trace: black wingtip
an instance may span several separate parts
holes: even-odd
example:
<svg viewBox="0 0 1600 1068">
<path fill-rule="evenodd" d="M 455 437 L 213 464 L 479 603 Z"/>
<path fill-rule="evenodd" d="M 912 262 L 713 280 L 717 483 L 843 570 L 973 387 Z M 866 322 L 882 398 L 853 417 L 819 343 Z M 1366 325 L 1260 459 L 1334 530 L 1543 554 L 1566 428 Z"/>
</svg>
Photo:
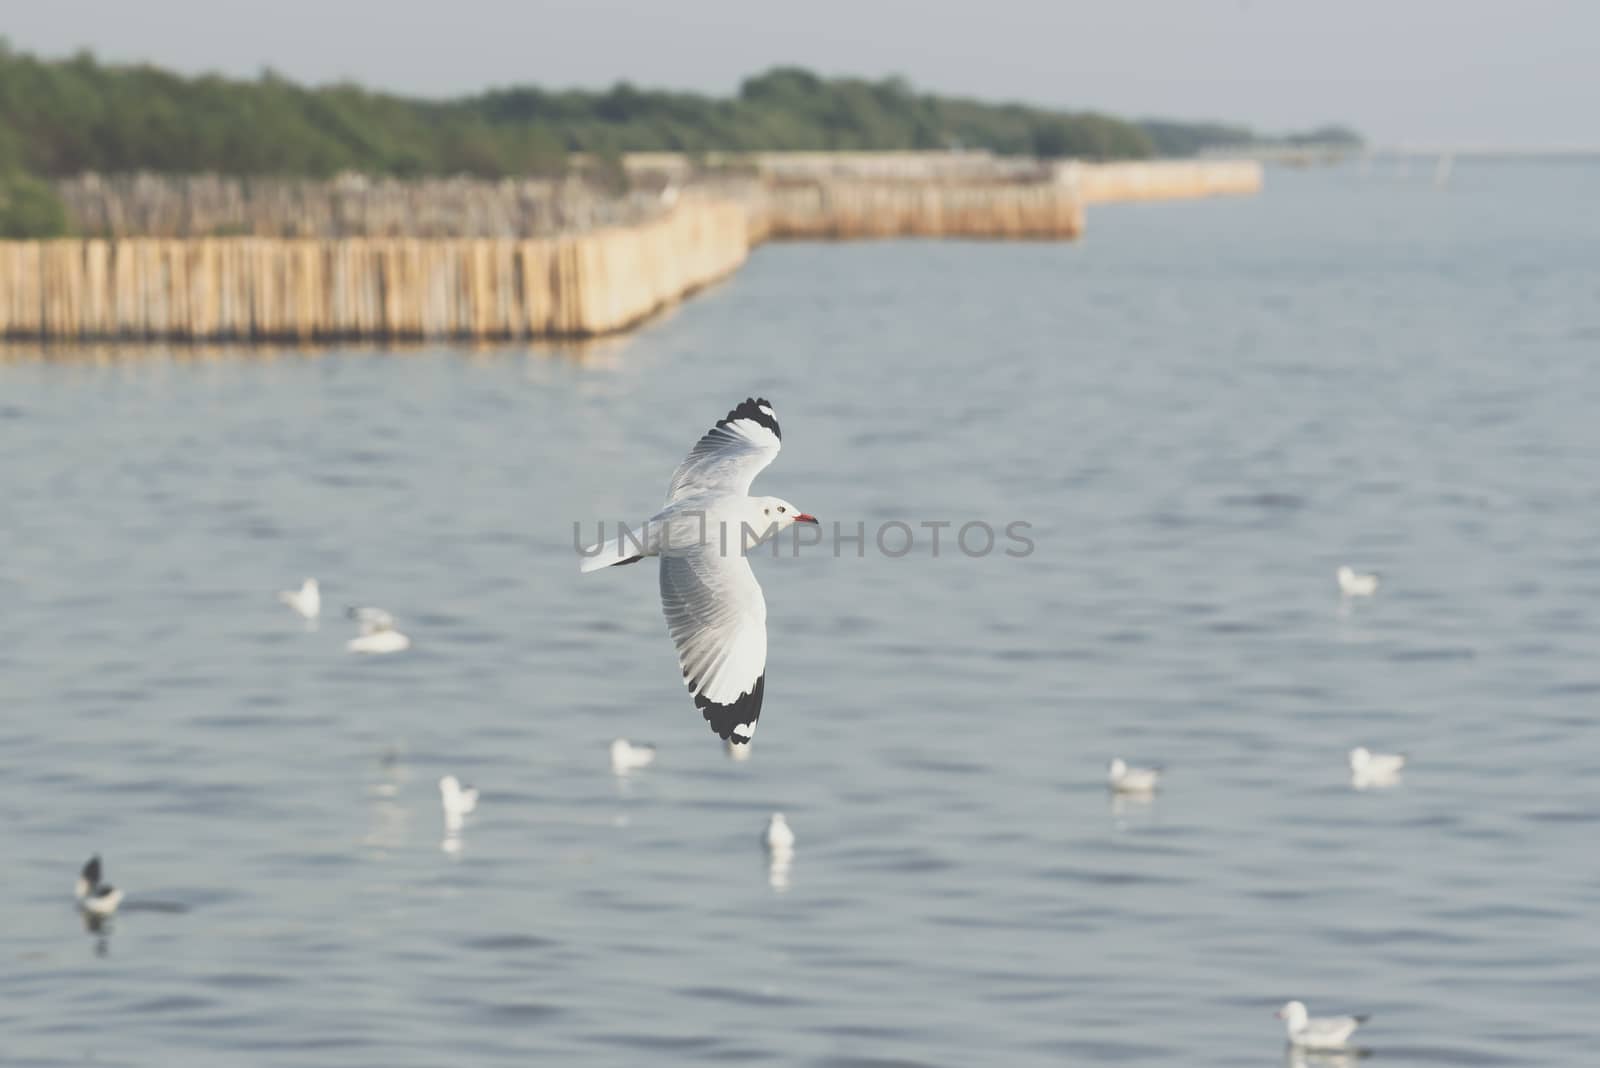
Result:
<svg viewBox="0 0 1600 1068">
<path fill-rule="evenodd" d="M 748 419 L 771 431 L 773 435 L 781 440 L 781 434 L 771 402 L 764 398 L 750 397 L 729 412 L 727 416 L 716 424 L 720 427 L 741 419 Z"/>
<path fill-rule="evenodd" d="M 1361 1014 L 1351 1017 L 1359 1024 L 1364 1024 L 1371 1018 L 1370 1014 Z"/>
<path fill-rule="evenodd" d="M 96 854 L 85 864 L 81 871 L 81 877 L 93 887 L 98 885 L 100 881 L 102 868 L 100 855 Z"/>
<path fill-rule="evenodd" d="M 750 741 L 760 714 L 764 693 L 765 673 L 757 679 L 751 691 L 741 695 L 731 704 L 719 704 L 697 693 L 694 698 L 695 703 L 712 729 L 719 737 L 736 745 L 746 744 Z M 738 728 L 745 728 L 745 733 L 738 733 Z"/>
</svg>

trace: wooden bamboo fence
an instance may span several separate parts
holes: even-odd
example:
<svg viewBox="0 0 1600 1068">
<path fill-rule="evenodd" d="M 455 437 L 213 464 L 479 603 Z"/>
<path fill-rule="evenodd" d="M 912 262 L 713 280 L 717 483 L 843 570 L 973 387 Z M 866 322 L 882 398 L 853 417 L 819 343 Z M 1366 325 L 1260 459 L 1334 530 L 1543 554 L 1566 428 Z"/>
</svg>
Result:
<svg viewBox="0 0 1600 1068">
<path fill-rule="evenodd" d="M 833 182 L 808 185 L 783 185 L 766 190 L 758 202 L 758 230 L 773 239 L 851 239 L 914 237 L 1060 240 L 1078 237 L 1083 227 L 1083 211 L 1076 192 L 1056 184 L 842 183 Z"/>
<path fill-rule="evenodd" d="M 220 238 L 189 240 L 142 238 L 0 242 L 0 337 L 60 340 L 167 339 L 188 341 L 584 337 L 620 331 L 739 267 L 749 251 L 746 211 L 736 203 L 684 203 L 653 223 L 549 239 L 472 239 L 352 238 L 339 240 Z"/>
<path fill-rule="evenodd" d="M 1071 162 L 1059 165 L 1057 172 L 1058 183 L 1075 191 L 1085 204 L 1146 200 L 1185 199 L 1224 195 L 1247 195 L 1259 192 L 1263 185 L 1263 167 L 1257 160 L 1163 160 L 1114 163 L 1093 163 Z"/>
<path fill-rule="evenodd" d="M 416 184 L 342 179 L 329 183 L 246 182 L 236 179 L 83 179 L 70 199 L 80 232 L 112 236 L 37 241 L 0 241 L 0 338 L 71 340 L 285 341 L 590 337 L 623 330 L 733 270 L 764 240 L 923 237 L 1057 240 L 1081 234 L 1084 202 L 1254 192 L 1261 184 L 1260 164 L 1223 161 L 1061 165 L 1025 179 L 1010 171 L 975 177 L 983 159 L 958 155 L 946 180 L 936 153 L 908 161 L 867 155 L 834 165 L 832 177 L 797 177 L 831 165 L 824 155 L 769 163 L 767 177 L 713 180 L 610 200 L 554 183 L 473 183 L 465 179 Z M 255 230 L 272 236 L 198 236 L 219 229 Z M 117 236 L 144 227 L 169 236 Z"/>
</svg>

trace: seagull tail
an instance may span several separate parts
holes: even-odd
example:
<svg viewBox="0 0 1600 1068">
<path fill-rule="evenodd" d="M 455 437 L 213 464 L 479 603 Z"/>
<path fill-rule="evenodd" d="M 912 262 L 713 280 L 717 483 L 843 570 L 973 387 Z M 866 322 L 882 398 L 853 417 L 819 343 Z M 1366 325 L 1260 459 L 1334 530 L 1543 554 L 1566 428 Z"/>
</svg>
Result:
<svg viewBox="0 0 1600 1068">
<path fill-rule="evenodd" d="M 611 566 L 619 566 L 639 562 L 644 556 L 643 548 L 636 536 L 626 530 L 622 530 L 614 537 L 581 550 L 580 573 L 587 573 Z"/>
</svg>

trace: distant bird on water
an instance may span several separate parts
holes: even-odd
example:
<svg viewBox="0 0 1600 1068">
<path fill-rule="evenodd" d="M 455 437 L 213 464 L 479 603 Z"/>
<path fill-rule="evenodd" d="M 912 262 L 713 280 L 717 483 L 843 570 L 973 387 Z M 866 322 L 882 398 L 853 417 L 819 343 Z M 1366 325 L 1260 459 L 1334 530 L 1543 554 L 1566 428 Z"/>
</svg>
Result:
<svg viewBox="0 0 1600 1068">
<path fill-rule="evenodd" d="M 97 854 L 84 865 L 76 882 L 75 895 L 78 905 L 88 916 L 101 919 L 111 916 L 119 906 L 124 896 L 123 891 L 102 882 L 102 862 Z"/>
<path fill-rule="evenodd" d="M 1408 760 L 1404 754 L 1374 753 L 1362 745 L 1350 750 L 1348 756 L 1352 777 L 1352 784 L 1358 788 L 1393 785 Z"/>
<path fill-rule="evenodd" d="M 360 636 L 347 642 L 347 650 L 354 653 L 371 654 L 384 654 L 402 651 L 410 647 L 410 638 L 395 629 L 395 618 L 383 609 L 371 607 L 351 607 L 346 614 L 358 621 Z"/>
<path fill-rule="evenodd" d="M 445 775 L 439 781 L 442 807 L 447 828 L 451 830 L 459 829 L 465 816 L 475 811 L 479 797 L 478 789 L 464 785 L 453 775 Z"/>
<path fill-rule="evenodd" d="M 1346 597 L 1369 597 L 1375 594 L 1380 584 L 1379 576 L 1371 573 L 1358 573 L 1347 565 L 1337 568 L 1336 577 L 1341 594 Z"/>
<path fill-rule="evenodd" d="M 1156 791 L 1163 770 L 1160 766 L 1144 767 L 1131 767 L 1120 757 L 1115 757 L 1110 763 L 1108 770 L 1108 786 L 1114 793 L 1148 795 Z"/>
<path fill-rule="evenodd" d="M 1337 1050 L 1346 1048 L 1350 1037 L 1369 1017 L 1365 1015 L 1317 1018 L 1310 1017 L 1305 1003 L 1295 1000 L 1285 1004 L 1275 1015 L 1284 1022 L 1289 1043 L 1294 1047 L 1310 1050 Z"/>
<path fill-rule="evenodd" d="M 320 590 L 317 579 L 307 577 L 299 590 L 279 591 L 278 596 L 279 601 L 287 605 L 306 620 L 313 620 L 319 617 L 321 605 Z"/>
<path fill-rule="evenodd" d="M 763 398 L 747 398 L 704 434 L 672 476 L 665 505 L 637 531 L 623 532 L 582 552 L 581 572 L 634 563 L 648 556 L 660 558 L 660 594 L 669 630 L 676 647 L 682 675 L 697 707 L 716 735 L 739 746 L 751 741 L 763 703 L 767 649 L 766 603 L 743 550 L 796 524 L 817 525 L 817 519 L 780 498 L 749 496 L 752 480 L 777 457 L 782 442 L 773 406 Z"/>
<path fill-rule="evenodd" d="M 656 746 L 645 744 L 635 744 L 624 738 L 618 738 L 611 743 L 610 756 L 614 773 L 621 775 L 649 766 L 656 759 Z"/>
<path fill-rule="evenodd" d="M 775 812 L 770 817 L 768 827 L 763 840 L 769 851 L 776 853 L 792 853 L 795 845 L 795 836 L 783 813 Z"/>
</svg>

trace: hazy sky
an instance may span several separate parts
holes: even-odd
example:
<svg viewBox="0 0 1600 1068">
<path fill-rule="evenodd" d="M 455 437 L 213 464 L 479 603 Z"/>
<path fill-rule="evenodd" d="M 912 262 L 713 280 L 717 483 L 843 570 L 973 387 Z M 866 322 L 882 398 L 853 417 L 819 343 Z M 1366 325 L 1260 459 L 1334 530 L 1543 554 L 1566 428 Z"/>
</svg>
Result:
<svg viewBox="0 0 1600 1068">
<path fill-rule="evenodd" d="M 1380 143 L 1559 145 L 1600 143 L 1600 4 L 1587 0 L 1268 0 L 987 0 L 957 4 L 830 0 L 770 4 L 747 0 L 664 0 L 658 3 L 460 0 L 278 0 L 245 4 L 220 0 L 146 0 L 140 3 L 55 1 L 12 5 L 0 29 L 15 48 L 57 56 L 86 46 L 105 59 L 150 61 L 184 70 L 253 75 L 266 65 L 301 81 L 346 79 L 414 94 L 442 95 L 513 83 L 600 86 L 625 78 L 639 84 L 730 93 L 742 77 L 778 63 L 797 63 L 825 73 L 907 77 L 920 88 L 1122 114 L 1238 120 L 1269 131 L 1346 121 Z"/>
</svg>

